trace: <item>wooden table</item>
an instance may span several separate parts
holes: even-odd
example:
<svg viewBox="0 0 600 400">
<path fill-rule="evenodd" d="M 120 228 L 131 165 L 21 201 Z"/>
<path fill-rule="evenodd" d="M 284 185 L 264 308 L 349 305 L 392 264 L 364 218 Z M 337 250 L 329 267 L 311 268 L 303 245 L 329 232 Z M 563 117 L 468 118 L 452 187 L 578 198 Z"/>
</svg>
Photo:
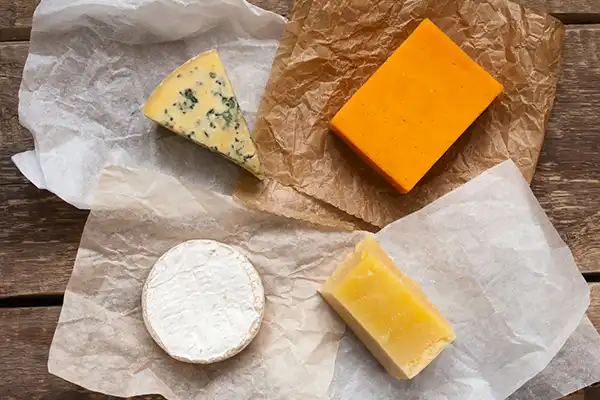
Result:
<svg viewBox="0 0 600 400">
<path fill-rule="evenodd" d="M 62 303 L 62 294 L 69 278 L 80 237 L 88 212 L 75 209 L 49 192 L 38 190 L 21 175 L 9 159 L 13 154 L 33 148 L 33 142 L 27 131 L 18 124 L 17 94 L 27 54 L 32 15 L 38 0 L 0 0 L 0 399 L 108 399 L 105 395 L 94 394 L 47 373 L 47 355 Z M 552 13 L 567 25 L 562 72 L 558 88 L 556 104 L 548 127 L 542 155 L 532 187 L 537 197 L 557 229 L 571 248 L 582 272 L 590 285 L 592 297 L 588 314 L 596 328 L 600 330 L 600 0 L 520 0 L 524 5 Z M 287 16 L 292 0 L 253 0 L 255 4 Z M 571 400 L 600 399 L 600 389 L 590 388 L 568 397 Z"/>
</svg>

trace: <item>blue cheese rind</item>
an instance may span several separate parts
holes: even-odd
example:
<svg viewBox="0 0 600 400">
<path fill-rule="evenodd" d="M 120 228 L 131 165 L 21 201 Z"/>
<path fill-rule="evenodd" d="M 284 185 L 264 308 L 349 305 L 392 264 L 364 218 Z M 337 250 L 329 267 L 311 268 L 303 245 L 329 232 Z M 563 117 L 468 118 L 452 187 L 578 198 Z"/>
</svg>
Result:
<svg viewBox="0 0 600 400">
<path fill-rule="evenodd" d="M 143 109 L 145 115 L 171 131 L 224 156 L 247 170 L 260 179 L 264 177 L 256 146 L 245 120 L 224 67 L 216 50 L 211 50 L 190 60 L 169 75 L 153 92 Z"/>
</svg>

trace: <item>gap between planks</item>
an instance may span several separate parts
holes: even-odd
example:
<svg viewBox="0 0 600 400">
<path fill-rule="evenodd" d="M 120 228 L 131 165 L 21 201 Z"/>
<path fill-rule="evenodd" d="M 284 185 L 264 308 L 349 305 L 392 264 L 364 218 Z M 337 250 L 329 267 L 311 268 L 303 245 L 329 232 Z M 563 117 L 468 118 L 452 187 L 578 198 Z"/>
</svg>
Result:
<svg viewBox="0 0 600 400">
<path fill-rule="evenodd" d="M 0 343 L 0 352 L 8 362 L 0 363 L 0 374 L 3 378 L 0 382 L 0 391 L 2 398 L 15 399 L 27 398 L 95 400 L 107 400 L 116 398 L 97 393 L 93 393 L 48 373 L 47 364 L 48 354 L 60 312 L 60 307 L 0 309 L 0 335 L 3 339 Z M 561 400 L 599 400 L 600 388 L 591 386 L 565 398 Z M 157 395 L 134 397 L 138 400 L 147 399 L 159 400 L 164 398 Z M 593 310 L 589 309 L 588 316 L 593 320 Z"/>
<path fill-rule="evenodd" d="M 600 272 L 600 209 L 596 200 L 600 194 L 600 186 L 591 182 L 599 182 L 599 170 L 593 168 L 600 160 L 596 106 L 600 100 L 597 57 L 600 34 L 600 25 L 568 26 L 564 55 L 564 69 L 559 85 L 557 102 L 547 132 L 547 138 L 532 188 L 553 223 L 572 250 L 582 272 Z M 0 47 L 0 118 L 0 144 L 0 200 L 0 227 L 0 233 L 7 234 L 0 238 L 0 260 L 0 296 L 32 295 L 63 292 L 68 281 L 87 213 L 73 208 L 47 192 L 41 191 L 25 181 L 10 161 L 9 155 L 31 148 L 32 141 L 18 124 L 17 110 L 17 96 L 21 71 L 27 55 L 27 43 L 10 43 Z M 598 281 L 598 275 L 591 274 L 588 279 Z"/>
<path fill-rule="evenodd" d="M 50 293 L 48 294 L 20 295 L 0 297 L 0 309 L 15 308 L 32 308 L 45 307 L 62 306 L 64 301 L 64 293 Z M 600 273 L 584 273 L 583 275 L 590 287 L 591 295 L 589 313 L 590 318 L 600 332 Z"/>
<path fill-rule="evenodd" d="M 568 25 L 576 24 L 577 25 L 585 25 L 600 24 L 600 13 L 550 13 L 555 17 L 560 20 L 563 24 Z"/>
<path fill-rule="evenodd" d="M 0 42 L 10 42 L 29 41 L 31 32 L 31 28 L 25 27 L 23 28 L 0 28 Z"/>
<path fill-rule="evenodd" d="M 9 308 L 35 308 L 40 307 L 63 306 L 64 294 L 57 293 L 55 294 L 46 294 L 24 295 L 11 296 L 0 298 L 0 309 Z"/>
<path fill-rule="evenodd" d="M 550 13 L 565 25 L 575 24 L 580 25 L 585 25 L 600 24 L 600 13 Z M 6 28 L 0 28 L 0 44 L 5 43 L 12 42 L 29 41 L 31 34 L 31 27 L 10 27 Z"/>
</svg>

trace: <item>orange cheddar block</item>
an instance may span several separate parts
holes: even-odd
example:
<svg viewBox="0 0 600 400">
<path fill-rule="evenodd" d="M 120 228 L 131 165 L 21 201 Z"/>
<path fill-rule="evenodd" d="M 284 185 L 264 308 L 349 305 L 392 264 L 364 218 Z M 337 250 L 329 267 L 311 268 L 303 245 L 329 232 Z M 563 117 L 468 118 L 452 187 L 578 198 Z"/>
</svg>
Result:
<svg viewBox="0 0 600 400">
<path fill-rule="evenodd" d="M 449 345 L 456 337 L 451 325 L 428 299 L 417 283 L 402 273 L 374 239 L 368 237 L 358 244 L 356 249 L 318 291 L 348 325 L 387 371 L 391 375 L 399 379 L 411 379 L 421 371 Z"/>
<path fill-rule="evenodd" d="M 458 46 L 427 18 L 417 28 L 335 115 L 331 122 L 331 129 L 357 152 L 365 161 L 385 177 L 402 193 L 407 193 L 414 187 L 435 163 L 502 91 L 504 87 L 474 61 Z"/>
</svg>

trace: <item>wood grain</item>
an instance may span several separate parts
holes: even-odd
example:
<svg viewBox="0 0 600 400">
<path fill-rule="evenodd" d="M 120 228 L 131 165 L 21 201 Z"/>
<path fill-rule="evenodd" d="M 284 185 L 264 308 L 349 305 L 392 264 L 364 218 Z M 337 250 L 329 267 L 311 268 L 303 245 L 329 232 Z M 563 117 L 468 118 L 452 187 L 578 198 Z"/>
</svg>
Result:
<svg viewBox="0 0 600 400">
<path fill-rule="evenodd" d="M 101 399 L 108 399 L 107 396 L 92 393 L 52 375 L 47 372 L 47 362 L 48 352 L 60 310 L 58 307 L 44 308 L 0 309 L 0 352 L 2 360 L 0 364 L 0 391 L 2 399 L 80 399 L 84 400 Z"/>
<path fill-rule="evenodd" d="M 0 0 L 0 41 L 13 40 L 28 40 L 29 34 L 31 27 L 33 13 L 38 3 L 38 0 Z"/>
<path fill-rule="evenodd" d="M 0 41 L 28 40 L 31 28 L 33 13 L 40 0 L 0 0 Z M 600 3 L 596 0 L 521 0 L 516 2 L 525 6 L 541 11 L 552 13 L 564 22 L 569 23 L 577 22 L 582 23 L 600 23 Z M 292 0 L 251 0 L 250 2 L 261 7 L 288 17 L 291 10 Z"/>
<path fill-rule="evenodd" d="M 284 16 L 284 17 L 289 18 L 293 3 L 293 0 L 247 0 L 251 3 L 266 10 L 268 10 Z"/>
<path fill-rule="evenodd" d="M 546 138 L 532 187 L 533 191 L 555 226 L 571 249 L 582 272 L 600 272 L 600 117 L 598 111 L 600 107 L 600 24 L 589 26 L 568 26 L 563 53 L 563 67 L 557 90 L 557 100 L 547 127 Z"/>
<path fill-rule="evenodd" d="M 547 138 L 533 188 L 544 208 L 563 237 L 571 247 L 583 272 L 600 272 L 600 201 L 600 134 L 597 114 L 600 107 L 599 59 L 600 27 L 596 26 L 569 27 L 565 44 L 564 69 L 559 86 L 556 106 L 548 128 Z M 37 190 L 22 177 L 9 159 L 14 153 L 32 148 L 32 139 L 18 123 L 17 110 L 17 95 L 22 68 L 27 54 L 27 44 L 0 44 L 0 297 L 17 295 L 62 292 L 68 279 L 87 212 L 75 209 L 48 192 Z M 58 316 L 59 307 L 0 309 L 0 377 L 0 391 L 2 399 L 110 399 L 114 397 L 95 394 L 48 374 L 46 365 L 48 351 Z M 0 0 L 0 41 L 28 40 L 36 0 Z M 554 13 L 564 22 L 600 23 L 600 2 L 596 0 L 522 0 L 521 4 L 543 11 Z M 600 330 L 600 284 L 592 283 L 592 301 L 588 314 L 596 327 Z M 256 4 L 288 17 L 292 1 L 270 0 L 252 0 Z M 590 388 L 569 396 L 566 400 L 585 400 L 600 399 L 600 389 Z M 161 396 L 145 396 L 137 399 L 157 399 Z"/>
<path fill-rule="evenodd" d="M 585 400 L 585 391 L 583 390 L 577 392 L 563 398 L 562 400 Z"/>
<path fill-rule="evenodd" d="M 0 0 L 0 41 L 28 40 L 31 28 L 33 13 L 40 0 Z M 582 23 L 600 23 L 600 3 L 596 0 L 521 0 L 516 3 L 541 11 L 552 13 L 564 22 L 569 23 L 577 22 Z M 251 0 L 251 3 L 288 17 L 291 10 L 292 0 Z"/>
<path fill-rule="evenodd" d="M 27 44 L 23 43 L 0 44 L 0 297 L 41 293 L 63 292 L 70 275 L 79 240 L 88 212 L 76 209 L 47 191 L 41 191 L 29 183 L 18 171 L 10 159 L 13 154 L 33 148 L 33 142 L 28 132 L 18 124 L 17 107 L 17 96 L 22 70 L 27 54 Z"/>
<path fill-rule="evenodd" d="M 600 272 L 600 174 L 600 127 L 598 113 L 600 106 L 600 64 L 599 60 L 600 26 L 570 26 L 567 31 L 564 55 L 564 68 L 559 85 L 556 105 L 548 126 L 547 137 L 536 176 L 533 183 L 533 190 L 556 227 L 571 248 L 582 272 Z M 87 212 L 75 209 L 47 192 L 37 190 L 19 173 L 10 160 L 11 155 L 33 147 L 30 135 L 18 124 L 17 109 L 17 95 L 22 69 L 27 53 L 27 43 L 0 44 L 0 297 L 28 294 L 63 292 L 68 280 Z"/>
<path fill-rule="evenodd" d="M 43 307 L 39 308 L 18 308 L 0 309 L 0 353 L 4 362 L 0 362 L 0 398 L 5 399 L 38 399 L 83 400 L 112 399 L 112 397 L 91 393 L 77 386 L 51 375 L 47 371 L 47 360 L 49 348 L 60 311 L 60 307 Z M 600 283 L 593 283 L 592 288 L 591 305 L 588 315 L 596 327 L 600 331 Z M 565 398 L 565 400 L 590 400 L 599 398 L 590 396 L 599 391 L 594 388 L 589 388 L 585 397 L 581 393 Z M 135 399 L 161 399 L 161 396 L 144 396 Z"/>
<path fill-rule="evenodd" d="M 600 332 L 600 282 L 589 283 L 590 289 L 590 305 L 587 312 L 588 316 L 598 331 Z"/>
<path fill-rule="evenodd" d="M 0 397 L 4 400 L 38 399 L 51 400 L 101 400 L 118 399 L 114 397 L 91 392 L 87 390 L 48 373 L 47 368 L 48 353 L 60 311 L 60 307 L 43 307 L 39 308 L 26 308 L 0 309 L 0 353 L 2 357 L 0 364 Z M 136 396 L 135 400 L 157 400 L 163 397 L 162 396 Z"/>
</svg>

